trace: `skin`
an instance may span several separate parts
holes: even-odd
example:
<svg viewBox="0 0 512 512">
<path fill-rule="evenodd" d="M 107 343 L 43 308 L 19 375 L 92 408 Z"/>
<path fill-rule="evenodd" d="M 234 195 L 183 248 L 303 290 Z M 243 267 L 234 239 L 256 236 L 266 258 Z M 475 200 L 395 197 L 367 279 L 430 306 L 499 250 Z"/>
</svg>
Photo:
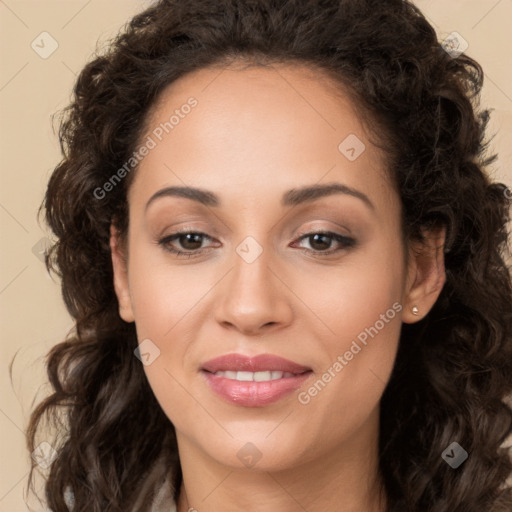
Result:
<svg viewBox="0 0 512 512">
<path fill-rule="evenodd" d="M 183 77 L 166 89 L 148 119 L 146 136 L 193 95 L 199 103 L 141 162 L 129 191 L 129 227 L 126 247 L 112 226 L 111 244 L 115 287 L 122 319 L 136 324 L 139 342 L 148 338 L 160 349 L 160 356 L 143 369 L 162 408 L 176 429 L 184 482 L 180 494 L 177 511 L 297 511 L 385 511 L 385 497 L 379 495 L 378 452 L 379 402 L 394 365 L 401 323 L 418 321 L 428 313 L 445 283 L 442 247 L 445 231 L 427 232 L 427 243 L 404 246 L 400 224 L 401 202 L 386 169 L 386 157 L 371 143 L 355 107 L 341 89 L 303 66 L 281 65 L 270 67 L 203 69 Z M 314 370 L 300 391 L 308 390 L 366 328 L 372 326 L 397 302 L 402 308 L 307 405 L 299 402 L 296 392 L 266 407 L 251 408 L 227 403 L 210 390 L 199 372 L 204 361 L 229 353 L 279 355 Z M 281 205 L 281 196 L 291 188 L 337 182 L 365 194 L 373 206 L 349 194 L 334 194 L 291 207 Z M 222 206 L 205 206 L 186 198 L 164 197 L 153 201 L 145 212 L 146 202 L 159 190 L 172 185 L 200 187 L 218 195 Z M 181 228 L 209 235 L 194 245 L 182 238 L 171 245 L 185 251 L 192 247 L 206 248 L 202 254 L 182 259 L 165 250 L 157 241 Z M 349 134 L 355 134 L 367 147 L 355 161 L 348 160 L 337 147 Z M 235 250 L 248 235 L 264 250 L 251 264 L 245 261 Z M 322 243 L 300 235 L 313 232 L 331 232 L 355 238 L 355 245 L 346 247 L 331 238 Z M 246 467 L 237 454 L 246 443 L 254 445 L 262 456 L 254 466 Z M 326 257 L 321 252 L 341 249 Z M 419 308 L 419 315 L 412 314 L 412 306 Z"/>
</svg>

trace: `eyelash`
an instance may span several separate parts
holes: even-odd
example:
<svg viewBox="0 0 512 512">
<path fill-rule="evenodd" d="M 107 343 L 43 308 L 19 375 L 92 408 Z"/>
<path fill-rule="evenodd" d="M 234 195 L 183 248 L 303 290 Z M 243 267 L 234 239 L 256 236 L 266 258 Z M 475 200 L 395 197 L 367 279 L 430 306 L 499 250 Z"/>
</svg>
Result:
<svg viewBox="0 0 512 512">
<path fill-rule="evenodd" d="M 296 240 L 299 241 L 312 237 L 315 235 L 323 235 L 328 237 L 341 244 L 343 246 L 338 249 L 330 249 L 325 251 L 321 251 L 310 249 L 302 249 L 307 253 L 322 257 L 330 255 L 355 246 L 357 241 L 355 239 L 332 232 L 326 231 L 317 231 L 303 234 Z M 183 251 L 172 248 L 169 244 L 173 241 L 184 235 L 189 234 L 199 235 L 208 239 L 212 240 L 211 237 L 204 233 L 187 229 L 183 229 L 178 231 L 159 240 L 158 243 L 165 250 L 173 254 L 178 257 L 187 258 L 198 256 L 204 252 L 205 248 L 187 251 Z"/>
</svg>

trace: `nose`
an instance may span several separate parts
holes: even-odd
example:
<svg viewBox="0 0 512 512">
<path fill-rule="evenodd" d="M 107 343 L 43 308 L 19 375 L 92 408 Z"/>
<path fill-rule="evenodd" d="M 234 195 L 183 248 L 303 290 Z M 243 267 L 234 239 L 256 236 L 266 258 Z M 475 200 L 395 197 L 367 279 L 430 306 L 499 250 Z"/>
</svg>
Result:
<svg viewBox="0 0 512 512">
<path fill-rule="evenodd" d="M 275 330 L 280 329 L 290 324 L 293 318 L 292 299 L 293 295 L 286 283 L 285 275 L 280 275 L 276 265 L 270 261 L 266 250 L 256 260 L 249 263 L 236 254 L 234 258 L 234 267 L 222 282 L 222 286 L 218 290 L 219 294 L 215 311 L 215 319 L 225 328 L 236 329 L 243 334 L 256 336 Z"/>
</svg>

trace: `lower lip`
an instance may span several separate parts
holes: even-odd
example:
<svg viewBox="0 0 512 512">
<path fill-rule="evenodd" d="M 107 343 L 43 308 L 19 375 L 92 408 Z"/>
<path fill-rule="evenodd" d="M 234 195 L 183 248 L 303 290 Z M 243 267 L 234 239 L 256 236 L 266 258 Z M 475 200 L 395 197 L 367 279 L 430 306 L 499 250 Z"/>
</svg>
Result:
<svg viewBox="0 0 512 512">
<path fill-rule="evenodd" d="M 246 381 L 240 381 L 217 376 L 204 370 L 202 373 L 205 377 L 207 382 L 210 387 L 218 396 L 232 404 L 248 407 L 261 407 L 276 402 L 297 390 L 309 377 L 313 373 L 309 371 L 292 377 L 288 377 L 264 382 Z"/>
</svg>

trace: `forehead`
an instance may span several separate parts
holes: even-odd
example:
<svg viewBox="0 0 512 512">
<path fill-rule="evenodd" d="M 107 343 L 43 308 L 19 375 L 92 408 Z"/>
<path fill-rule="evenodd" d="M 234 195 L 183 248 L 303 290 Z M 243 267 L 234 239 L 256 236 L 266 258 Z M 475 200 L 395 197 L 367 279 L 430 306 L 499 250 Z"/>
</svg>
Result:
<svg viewBox="0 0 512 512">
<path fill-rule="evenodd" d="M 339 181 L 349 186 L 364 186 L 368 192 L 382 195 L 389 186 L 385 170 L 385 155 L 370 142 L 367 130 L 356 107 L 341 87 L 319 71 L 304 66 L 290 65 L 273 65 L 265 67 L 240 67 L 206 68 L 185 75 L 164 90 L 148 115 L 143 140 L 153 139 L 154 146 L 139 164 L 130 192 L 130 201 L 136 202 L 161 187 L 172 185 L 192 185 L 216 191 L 228 198 L 259 202 L 261 193 L 269 198 L 278 190 L 290 189 L 299 184 L 311 184 L 323 181 Z"/>
</svg>

